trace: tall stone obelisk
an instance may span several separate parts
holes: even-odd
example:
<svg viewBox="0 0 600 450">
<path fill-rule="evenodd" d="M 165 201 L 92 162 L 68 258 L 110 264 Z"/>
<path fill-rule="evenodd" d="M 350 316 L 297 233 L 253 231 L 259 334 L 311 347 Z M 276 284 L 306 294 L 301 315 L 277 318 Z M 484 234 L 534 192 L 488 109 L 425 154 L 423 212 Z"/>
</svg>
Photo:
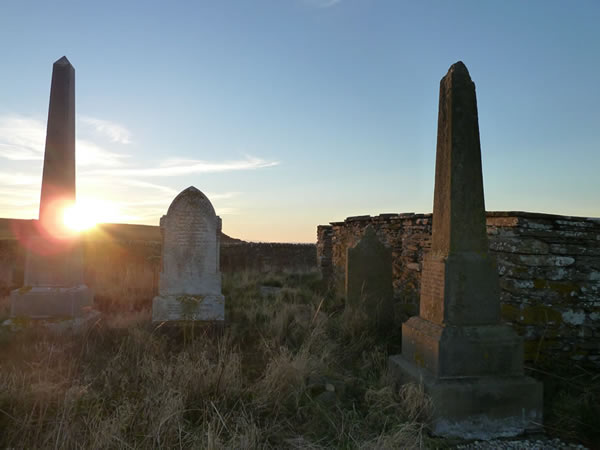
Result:
<svg viewBox="0 0 600 450">
<path fill-rule="evenodd" d="M 434 434 L 481 439 L 519 434 L 529 429 L 539 428 L 542 421 L 542 384 L 523 374 L 523 342 L 513 329 L 501 322 L 499 279 L 495 257 L 489 253 L 486 229 L 480 144 L 475 86 L 464 63 L 456 62 L 441 81 L 440 88 L 434 200 L 431 249 L 424 259 L 421 283 L 420 314 L 404 323 L 402 329 L 402 354 L 390 357 L 390 370 L 403 382 L 423 382 L 426 391 L 432 398 L 434 405 L 432 423 Z"/>
<path fill-rule="evenodd" d="M 30 238 L 27 245 L 24 280 L 24 287 L 11 292 L 11 317 L 40 318 L 64 318 L 81 316 L 93 304 L 93 293 L 83 282 L 83 257 L 80 239 L 64 227 L 64 208 L 75 203 L 76 193 L 75 162 L 75 75 L 74 68 L 65 56 L 54 63 L 52 77 L 41 193 L 39 219 L 36 226 L 38 233 Z"/>
<path fill-rule="evenodd" d="M 53 66 L 45 151 L 40 202 L 39 219 L 42 225 L 46 227 L 63 227 L 63 211 L 65 204 L 74 204 L 76 196 L 75 146 L 75 70 L 66 57 L 62 56 Z"/>
</svg>

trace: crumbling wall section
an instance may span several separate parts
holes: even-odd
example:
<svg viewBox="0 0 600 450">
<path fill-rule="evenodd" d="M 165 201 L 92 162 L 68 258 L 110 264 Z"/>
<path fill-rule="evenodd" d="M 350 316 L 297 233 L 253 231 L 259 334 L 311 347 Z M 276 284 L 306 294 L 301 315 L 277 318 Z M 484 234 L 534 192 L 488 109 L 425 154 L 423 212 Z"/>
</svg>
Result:
<svg viewBox="0 0 600 450">
<path fill-rule="evenodd" d="M 600 367 L 600 219 L 520 212 L 488 212 L 487 217 L 487 229 L 491 251 L 497 256 L 501 293 L 502 317 L 525 338 L 525 359 L 535 361 L 557 357 Z M 418 314 L 421 272 L 423 256 L 430 247 L 432 214 L 410 214 L 348 217 L 345 221 L 319 227 L 317 248 L 322 274 L 341 295 L 344 287 L 346 249 L 356 244 L 368 225 L 372 225 L 381 241 L 392 249 L 394 293 L 398 312 L 404 318 Z"/>
</svg>

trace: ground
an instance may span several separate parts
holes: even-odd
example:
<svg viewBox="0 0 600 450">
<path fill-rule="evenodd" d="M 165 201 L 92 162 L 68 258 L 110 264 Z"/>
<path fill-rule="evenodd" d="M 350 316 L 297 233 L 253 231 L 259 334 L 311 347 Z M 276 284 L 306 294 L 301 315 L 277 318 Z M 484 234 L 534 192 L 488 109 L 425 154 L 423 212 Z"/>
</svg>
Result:
<svg viewBox="0 0 600 450">
<path fill-rule="evenodd" d="M 223 326 L 189 325 L 173 327 L 152 325 L 149 310 L 129 311 L 126 298 L 79 335 L 54 333 L 39 327 L 17 333 L 2 329 L 0 339 L 0 447 L 131 448 L 450 448 L 459 443 L 429 436 L 426 424 L 431 405 L 419 386 L 396 386 L 386 372 L 387 355 L 400 352 L 399 322 L 384 330 L 361 312 L 345 309 L 342 300 L 324 291 L 316 273 L 274 274 L 237 273 L 224 275 L 227 323 Z M 554 399 L 561 399 L 559 406 L 550 404 L 550 434 L 592 445 L 597 418 L 574 413 L 575 409 L 591 411 L 598 398 L 598 384 L 588 383 L 596 374 L 583 378 L 548 385 Z M 539 367 L 537 375 L 551 381 L 557 375 Z M 0 316 L 6 314 L 6 301 Z"/>
</svg>

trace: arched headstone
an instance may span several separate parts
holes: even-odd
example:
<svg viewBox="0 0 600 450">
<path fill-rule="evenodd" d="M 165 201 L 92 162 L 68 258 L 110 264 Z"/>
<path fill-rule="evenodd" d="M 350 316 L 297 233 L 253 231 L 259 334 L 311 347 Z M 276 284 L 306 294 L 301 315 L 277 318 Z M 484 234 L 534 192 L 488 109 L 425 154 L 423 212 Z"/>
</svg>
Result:
<svg viewBox="0 0 600 450">
<path fill-rule="evenodd" d="M 176 321 L 189 320 L 212 321 L 224 320 L 224 298 L 221 292 L 221 275 L 219 267 L 221 220 L 216 214 L 210 200 L 199 190 L 192 186 L 180 193 L 172 202 L 166 215 L 161 218 L 160 223 L 163 242 L 162 249 L 162 267 L 159 283 L 159 295 L 153 299 L 153 321 Z"/>
</svg>

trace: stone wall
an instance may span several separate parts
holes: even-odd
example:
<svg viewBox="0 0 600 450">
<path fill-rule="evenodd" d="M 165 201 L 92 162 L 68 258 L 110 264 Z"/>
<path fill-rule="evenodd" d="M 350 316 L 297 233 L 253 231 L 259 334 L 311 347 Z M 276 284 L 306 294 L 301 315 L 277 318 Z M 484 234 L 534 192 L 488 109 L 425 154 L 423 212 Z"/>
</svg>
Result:
<svg viewBox="0 0 600 450">
<path fill-rule="evenodd" d="M 240 271 L 248 269 L 264 272 L 283 270 L 296 271 L 316 269 L 316 248 L 314 244 L 270 243 L 263 243 L 241 242 L 239 243 L 222 244 L 221 249 L 221 271 L 228 272 Z"/>
<path fill-rule="evenodd" d="M 556 356 L 600 367 L 600 219 L 519 212 L 488 212 L 487 217 L 487 229 L 491 251 L 497 256 L 500 281 L 503 319 L 512 324 L 525 339 L 526 360 L 540 361 Z M 420 277 L 423 255 L 430 247 L 432 214 L 385 214 L 373 217 L 367 216 L 349 217 L 343 222 L 335 222 L 317 229 L 317 258 L 324 277 L 338 293 L 343 293 L 346 249 L 356 244 L 369 224 L 374 227 L 380 240 L 393 250 L 393 284 L 397 308 L 403 318 L 418 314 Z"/>
<path fill-rule="evenodd" d="M 87 285 L 94 289 L 96 305 L 103 310 L 130 310 L 150 305 L 151 299 L 157 294 L 160 269 L 161 245 L 159 227 L 119 224 L 112 224 L 103 226 L 94 232 L 86 235 L 84 239 L 84 278 Z M 228 272 L 247 270 L 265 272 L 279 270 L 310 270 L 316 268 L 316 249 L 315 244 L 248 243 L 223 235 L 220 254 L 221 271 Z M 22 244 L 34 230 L 31 221 L 24 221 L 0 219 L 0 297 L 7 295 L 11 290 L 23 286 L 23 272 L 25 251 Z"/>
</svg>

